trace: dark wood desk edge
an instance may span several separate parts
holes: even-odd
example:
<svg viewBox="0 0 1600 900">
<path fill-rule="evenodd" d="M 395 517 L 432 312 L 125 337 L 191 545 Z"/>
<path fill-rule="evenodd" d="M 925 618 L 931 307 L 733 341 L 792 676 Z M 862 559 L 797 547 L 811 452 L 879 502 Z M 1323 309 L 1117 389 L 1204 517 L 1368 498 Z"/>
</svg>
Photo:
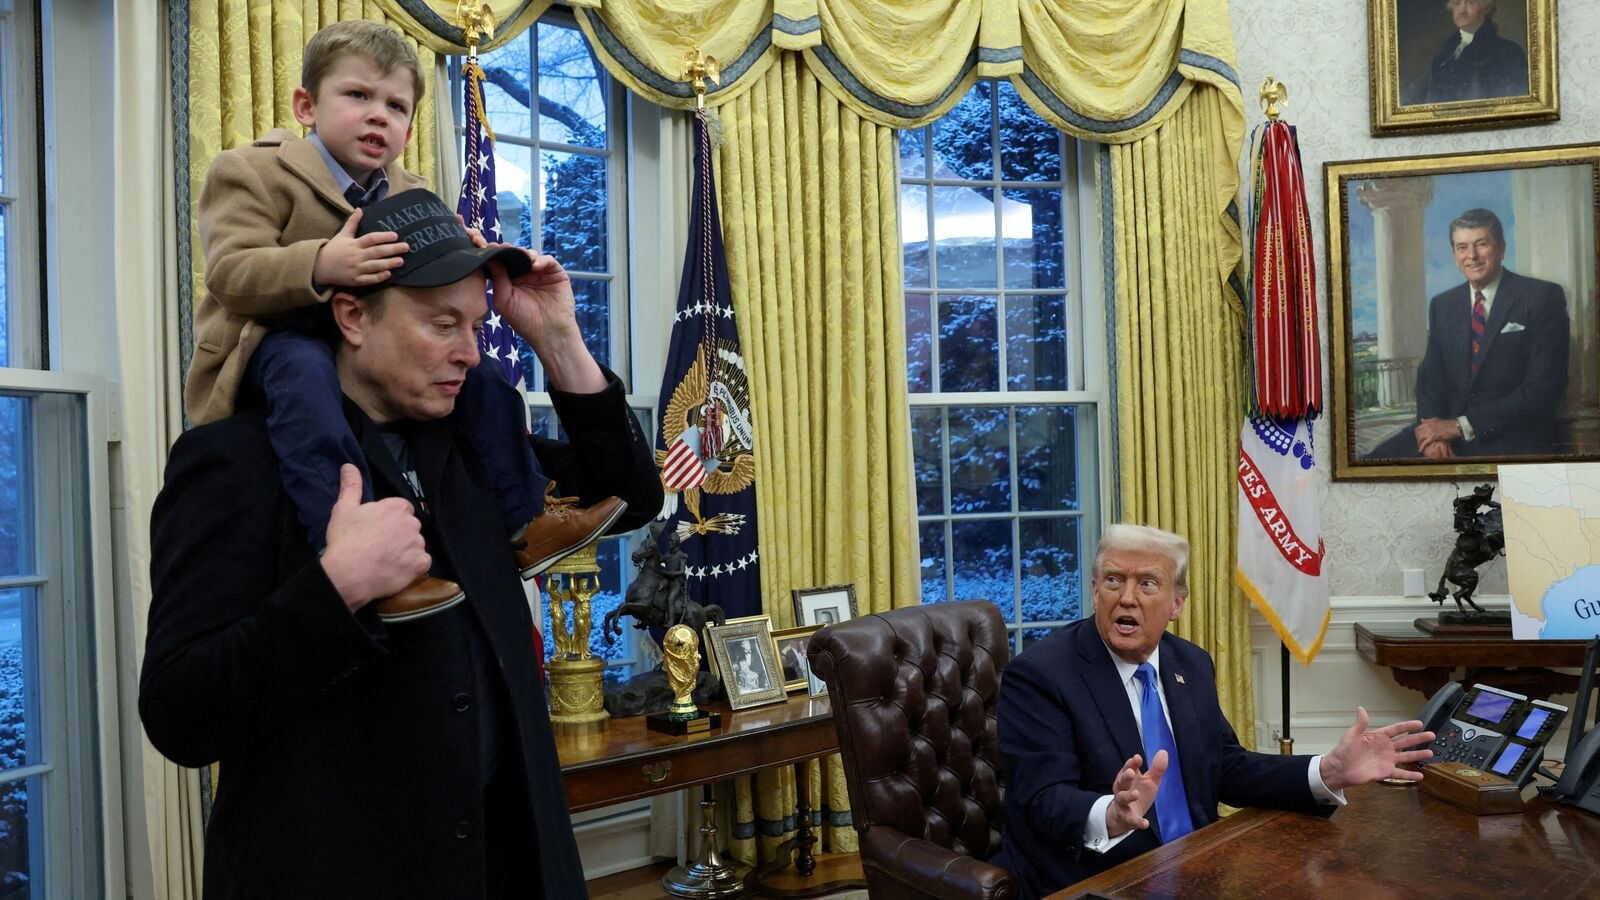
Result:
<svg viewBox="0 0 1600 900">
<path fill-rule="evenodd" d="M 1132 859 L 1050 895 L 1046 900 L 1067 900 L 1089 892 L 1112 894 L 1138 882 L 1146 880 L 1182 862 L 1185 858 L 1211 850 L 1223 844 L 1234 841 L 1282 816 L 1296 814 L 1280 810 L 1257 808 L 1248 808 L 1170 843 Z"/>
<path fill-rule="evenodd" d="M 703 737 L 685 737 L 680 743 L 659 745 L 615 756 L 595 758 L 560 766 L 563 774 L 580 774 L 621 764 L 659 760 L 684 753 L 695 752 L 726 743 L 737 743 L 742 737 L 755 732 L 731 731 L 725 728 Z M 831 729 L 833 725 L 831 713 L 783 722 L 759 733 L 766 735 L 783 735 L 791 731 L 808 730 L 823 725 Z M 730 713 L 723 711 L 725 718 Z"/>
</svg>

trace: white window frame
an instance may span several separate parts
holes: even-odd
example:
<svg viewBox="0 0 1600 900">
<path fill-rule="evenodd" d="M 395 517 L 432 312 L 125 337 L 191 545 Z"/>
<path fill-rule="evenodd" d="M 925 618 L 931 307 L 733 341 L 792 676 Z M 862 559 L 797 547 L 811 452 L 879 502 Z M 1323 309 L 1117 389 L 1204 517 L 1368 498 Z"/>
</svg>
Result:
<svg viewBox="0 0 1600 900">
<path fill-rule="evenodd" d="M 906 176 L 900 169 L 895 195 L 903 200 L 902 185 L 928 186 L 927 254 L 929 279 L 927 286 L 904 286 L 905 293 L 929 295 L 930 377 L 936 377 L 939 367 L 939 297 L 949 295 L 1008 297 L 1063 294 L 1068 325 L 1068 389 L 1056 391 L 1008 391 L 1008 345 L 1003 301 L 996 306 L 998 390 L 991 392 L 909 392 L 910 409 L 941 409 L 942 511 L 917 516 L 919 549 L 923 526 L 933 523 L 943 524 L 945 598 L 966 599 L 955 596 L 955 561 L 951 558 L 953 522 L 1004 520 L 1012 522 L 1012 621 L 1007 624 L 1014 654 L 1024 649 L 1023 636 L 1029 630 L 1069 625 L 1069 620 L 1023 620 L 1020 522 L 1031 519 L 1076 518 L 1079 544 L 1078 574 L 1081 617 L 1092 614 L 1092 554 L 1113 503 L 1110 373 L 1108 367 L 1106 314 L 1093 145 L 1060 135 L 1061 183 L 1003 181 L 998 100 L 991 96 L 992 179 L 981 182 L 936 177 L 930 166 L 922 177 Z M 1016 486 L 1016 407 L 1079 407 L 1075 454 L 1078 470 L 1078 510 L 1021 511 L 1016 489 L 1011 491 L 1011 510 L 988 513 L 950 513 L 950 409 L 964 407 L 1007 408 L 1010 415 L 1008 477 Z M 936 210 L 932 190 L 941 187 L 971 187 L 979 183 L 994 188 L 996 264 L 1001 277 L 994 288 L 939 288 L 938 281 Z M 1062 197 L 1064 287 L 1060 289 L 1008 288 L 1003 281 L 1005 242 L 1000 200 L 1004 188 L 1060 188 Z M 932 133 L 938 122 L 925 126 L 923 152 L 926 159 L 933 158 Z"/>
<path fill-rule="evenodd" d="M 38 705 L 40 710 L 39 734 L 30 734 L 30 755 L 37 750 L 42 762 L 0 776 L 1 783 L 38 775 L 46 780 L 41 834 L 44 895 L 99 896 L 125 887 L 121 768 L 121 710 L 117 665 L 117 614 L 110 554 L 103 550 L 112 546 L 109 447 L 114 437 L 110 389 L 101 378 L 48 371 L 0 368 L 0 396 L 42 398 L 60 395 L 79 397 L 83 416 L 81 427 L 56 413 L 36 412 L 30 433 L 34 483 L 34 572 L 18 578 L 0 578 L 0 587 L 32 587 L 36 592 Z M 84 442 L 77 453 L 63 451 L 62 444 L 76 432 Z"/>
</svg>

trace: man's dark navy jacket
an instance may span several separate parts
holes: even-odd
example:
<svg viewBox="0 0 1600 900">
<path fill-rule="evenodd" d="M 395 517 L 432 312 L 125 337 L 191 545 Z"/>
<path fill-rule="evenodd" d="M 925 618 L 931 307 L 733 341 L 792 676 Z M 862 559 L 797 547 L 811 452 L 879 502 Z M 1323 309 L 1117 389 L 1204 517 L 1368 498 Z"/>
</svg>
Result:
<svg viewBox="0 0 1600 900">
<path fill-rule="evenodd" d="M 1033 645 L 1005 668 L 997 725 L 1006 781 L 1002 852 L 991 861 L 1015 873 L 1024 897 L 1038 897 L 1069 885 L 1158 846 L 1159 821 L 1153 806 L 1147 815 L 1153 829 L 1133 833 L 1105 854 L 1083 848 L 1084 825 L 1093 803 L 1107 793 L 1126 759 L 1143 752 L 1140 733 L 1112 656 L 1090 618 L 1074 624 Z M 1216 821 L 1218 801 L 1237 807 L 1263 806 L 1319 813 L 1330 811 L 1315 800 L 1308 783 L 1309 757 L 1260 754 L 1243 749 L 1218 705 L 1213 661 L 1202 648 L 1168 633 L 1160 642 L 1160 675 L 1181 764 L 1191 818 L 1197 828 Z"/>
</svg>

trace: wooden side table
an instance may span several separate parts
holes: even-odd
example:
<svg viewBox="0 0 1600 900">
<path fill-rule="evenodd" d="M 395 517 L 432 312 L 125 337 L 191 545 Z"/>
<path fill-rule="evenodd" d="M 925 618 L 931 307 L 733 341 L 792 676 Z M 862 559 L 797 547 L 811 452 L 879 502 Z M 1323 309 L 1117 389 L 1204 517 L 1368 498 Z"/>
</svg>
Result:
<svg viewBox="0 0 1600 900">
<path fill-rule="evenodd" d="M 1507 635 L 1465 634 L 1429 634 L 1409 625 L 1368 626 L 1358 623 L 1354 625 L 1358 652 L 1371 663 L 1389 668 L 1397 684 L 1430 696 L 1447 682 L 1459 667 L 1466 669 L 1462 682 L 1483 682 L 1541 699 L 1578 690 L 1578 676 L 1552 671 L 1559 668 L 1579 668 L 1583 665 L 1586 641 L 1518 641 Z"/>
</svg>

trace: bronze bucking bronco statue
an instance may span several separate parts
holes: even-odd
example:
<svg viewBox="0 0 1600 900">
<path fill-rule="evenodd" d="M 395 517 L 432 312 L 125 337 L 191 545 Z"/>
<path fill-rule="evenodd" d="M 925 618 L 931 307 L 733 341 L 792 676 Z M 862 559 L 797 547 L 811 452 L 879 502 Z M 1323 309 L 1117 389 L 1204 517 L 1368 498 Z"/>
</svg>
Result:
<svg viewBox="0 0 1600 900">
<path fill-rule="evenodd" d="M 637 575 L 627 591 L 623 602 L 605 616 L 602 631 L 608 644 L 621 634 L 620 617 L 625 615 L 634 617 L 636 628 L 658 627 L 665 628 L 680 624 L 689 626 L 696 635 L 703 634 L 707 619 L 718 625 L 726 624 L 724 612 L 720 606 L 713 604 L 702 606 L 691 599 L 687 588 L 685 555 L 681 550 L 676 530 L 670 533 L 667 553 L 661 552 L 659 537 L 666 523 L 659 523 L 651 527 L 650 535 L 632 555 L 632 561 L 640 568 Z"/>
<path fill-rule="evenodd" d="M 1457 613 L 1441 612 L 1440 621 L 1457 623 L 1494 621 L 1504 617 L 1484 610 L 1471 599 L 1479 581 L 1477 567 L 1503 554 L 1505 544 L 1502 522 L 1501 504 L 1491 499 L 1494 489 L 1493 484 L 1481 484 L 1470 494 L 1454 499 L 1454 528 L 1457 533 L 1456 543 L 1447 561 L 1436 591 L 1428 594 L 1433 601 L 1442 605 L 1447 595 L 1452 597 L 1458 609 Z M 1456 591 L 1447 593 L 1445 585 L 1447 581 L 1457 586 Z"/>
</svg>

